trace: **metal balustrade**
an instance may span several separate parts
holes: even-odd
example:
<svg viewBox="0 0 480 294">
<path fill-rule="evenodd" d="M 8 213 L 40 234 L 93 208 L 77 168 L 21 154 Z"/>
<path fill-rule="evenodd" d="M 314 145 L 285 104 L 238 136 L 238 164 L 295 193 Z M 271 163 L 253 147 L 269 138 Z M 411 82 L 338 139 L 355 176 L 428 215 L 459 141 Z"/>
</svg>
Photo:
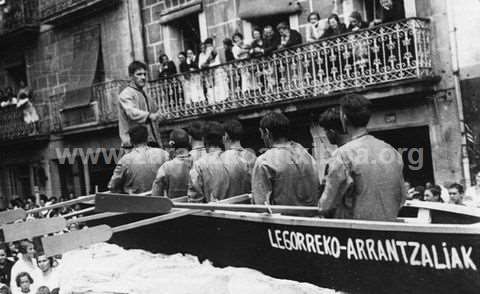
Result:
<svg viewBox="0 0 480 294">
<path fill-rule="evenodd" d="M 29 124 L 25 123 L 23 110 L 18 108 L 14 105 L 12 105 L 0 108 L 0 141 L 14 140 L 32 136 L 44 135 L 49 133 L 50 127 L 49 105 L 44 103 L 40 104 L 36 104 L 34 105 L 39 117 L 39 122 Z"/>
<path fill-rule="evenodd" d="M 277 52 L 271 56 L 234 62 L 203 70 L 181 74 L 149 83 L 149 93 L 156 99 L 161 111 L 171 119 L 178 119 L 192 116 L 223 112 L 248 107 L 329 95 L 333 93 L 364 88 L 371 86 L 432 76 L 430 28 L 428 19 L 411 18 L 400 21 L 326 39 Z"/>
</svg>

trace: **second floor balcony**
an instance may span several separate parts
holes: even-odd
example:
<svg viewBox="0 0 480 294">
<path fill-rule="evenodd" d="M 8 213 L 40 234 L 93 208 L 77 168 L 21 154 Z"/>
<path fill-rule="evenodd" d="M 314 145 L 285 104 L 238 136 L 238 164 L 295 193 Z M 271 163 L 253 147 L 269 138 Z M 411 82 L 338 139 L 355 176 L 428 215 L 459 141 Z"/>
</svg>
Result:
<svg viewBox="0 0 480 294">
<path fill-rule="evenodd" d="M 400 21 L 382 25 L 348 34 L 341 35 L 276 52 L 271 56 L 234 62 L 197 71 L 180 74 L 152 82 L 149 86 L 149 92 L 156 99 L 161 110 L 173 120 L 245 109 L 264 107 L 275 104 L 297 102 L 308 99 L 320 99 L 340 93 L 390 85 L 399 82 L 418 81 L 433 77 L 430 44 L 431 32 L 428 19 L 411 18 Z"/>
<path fill-rule="evenodd" d="M 23 109 L 13 105 L 0 108 L 0 145 L 16 141 L 39 138 L 49 135 L 51 128 L 51 120 L 52 116 L 50 114 L 49 104 L 42 103 L 40 104 L 35 104 L 34 106 L 38 116 L 38 121 L 29 121 L 26 117 Z"/>
<path fill-rule="evenodd" d="M 4 4 L 0 6 L 0 43 L 4 44 L 19 41 L 23 41 L 27 42 L 38 34 L 40 25 L 38 19 L 39 0 L 7 0 Z"/>
<path fill-rule="evenodd" d="M 92 128 L 109 126 L 116 123 L 118 119 L 118 95 L 128 82 L 126 81 L 115 80 L 106 82 L 94 84 L 88 91 L 92 101 L 86 106 L 68 109 L 64 108 L 66 94 L 59 94 L 51 97 L 51 111 L 55 114 L 52 118 L 52 131 L 58 132 L 61 131 L 74 131 L 78 129 Z"/>
</svg>

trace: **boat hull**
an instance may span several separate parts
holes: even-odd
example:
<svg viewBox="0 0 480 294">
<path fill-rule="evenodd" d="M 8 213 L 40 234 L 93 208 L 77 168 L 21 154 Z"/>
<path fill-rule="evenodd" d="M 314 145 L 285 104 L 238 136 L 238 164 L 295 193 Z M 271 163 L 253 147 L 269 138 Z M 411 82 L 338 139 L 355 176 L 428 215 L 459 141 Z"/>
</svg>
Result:
<svg viewBox="0 0 480 294">
<path fill-rule="evenodd" d="M 375 222 L 352 226 L 348 222 L 314 221 L 297 218 L 275 217 L 229 213 L 199 213 L 161 222 L 154 223 L 114 234 L 111 242 L 128 249 L 142 249 L 155 253 L 173 254 L 182 253 L 195 255 L 201 260 L 210 260 L 215 266 L 222 267 L 231 266 L 252 268 L 274 277 L 312 283 L 322 287 L 357 293 L 480 293 L 480 234 L 476 234 L 477 229 L 468 229 L 465 234 L 460 230 L 454 233 L 450 232 L 443 233 L 442 227 L 438 227 L 430 233 L 427 227 L 419 230 L 411 226 L 404 229 L 400 225 Z M 113 227 L 148 217 L 149 216 L 128 214 L 89 222 L 88 225 L 107 224 Z"/>
</svg>

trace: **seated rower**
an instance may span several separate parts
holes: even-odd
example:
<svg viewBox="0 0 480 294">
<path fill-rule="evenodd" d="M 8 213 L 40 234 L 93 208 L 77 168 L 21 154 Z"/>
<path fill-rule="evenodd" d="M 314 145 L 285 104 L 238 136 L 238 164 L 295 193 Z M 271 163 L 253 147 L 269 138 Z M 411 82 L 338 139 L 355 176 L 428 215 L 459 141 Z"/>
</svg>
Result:
<svg viewBox="0 0 480 294">
<path fill-rule="evenodd" d="M 269 150 L 257 158 L 253 171 L 252 180 L 252 193 L 255 204 L 289 205 L 304 206 L 314 206 L 318 202 L 319 194 L 319 180 L 317 167 L 314 159 L 303 146 L 287 139 L 290 127 L 290 123 L 287 117 L 280 113 L 270 112 L 261 119 L 260 124 L 260 131 L 263 141 Z"/>
<path fill-rule="evenodd" d="M 188 133 L 182 129 L 174 129 L 170 135 L 170 144 L 174 149 L 174 158 L 164 163 L 158 170 L 152 189 L 152 196 L 166 196 L 170 198 L 174 198 L 186 196 L 188 189 L 189 173 L 193 164 L 193 160 L 189 153 L 190 145 Z"/>
<path fill-rule="evenodd" d="M 339 114 L 341 126 L 334 128 L 324 124 L 320 120 L 320 125 L 327 129 L 327 135 L 332 144 L 339 143 L 340 147 L 336 150 L 328 163 L 328 171 L 325 188 L 319 202 L 319 207 L 322 212 L 331 212 L 331 216 L 339 218 L 391 221 L 395 220 L 402 205 L 406 198 L 406 189 L 403 177 L 403 165 L 402 156 L 390 145 L 368 134 L 367 125 L 371 116 L 370 106 L 371 102 L 363 96 L 355 94 L 342 97 Z"/>
<path fill-rule="evenodd" d="M 167 161 L 169 157 L 169 153 L 162 149 L 149 147 L 147 146 L 148 136 L 148 128 L 142 125 L 137 125 L 128 131 L 133 149 L 122 157 L 119 161 L 114 171 L 108 186 L 111 192 L 117 193 L 134 194 L 148 192 L 151 188 L 157 172 L 161 165 Z"/>
<path fill-rule="evenodd" d="M 223 142 L 225 146 L 226 151 L 222 153 L 221 158 L 229 175 L 230 180 L 230 185 L 228 195 L 234 196 L 252 192 L 251 191 L 251 171 L 256 159 L 256 155 L 252 151 L 245 149 L 241 146 L 240 140 L 243 135 L 243 128 L 241 124 L 238 120 L 229 120 L 223 124 L 225 131 L 223 138 Z"/>
<path fill-rule="evenodd" d="M 224 139 L 225 151 L 223 155 L 225 157 L 237 156 L 247 161 L 249 167 L 251 171 L 254 165 L 257 158 L 253 150 L 243 148 L 240 141 L 244 135 L 244 130 L 242 124 L 238 120 L 232 119 L 224 122 L 225 134 Z"/>
<path fill-rule="evenodd" d="M 217 122 L 207 122 L 204 140 L 206 148 L 206 154 L 196 161 L 195 160 L 190 173 L 190 179 L 188 197 L 190 202 L 209 202 L 221 200 L 236 195 L 229 195 L 230 180 L 229 175 L 221 159 L 222 149 L 222 139 L 225 132 L 223 126 Z"/>
</svg>

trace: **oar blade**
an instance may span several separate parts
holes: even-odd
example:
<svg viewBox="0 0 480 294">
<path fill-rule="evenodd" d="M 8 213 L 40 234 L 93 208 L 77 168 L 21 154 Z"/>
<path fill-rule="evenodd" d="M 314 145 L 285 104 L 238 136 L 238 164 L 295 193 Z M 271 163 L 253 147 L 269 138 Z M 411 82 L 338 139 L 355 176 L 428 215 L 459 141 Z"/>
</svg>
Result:
<svg viewBox="0 0 480 294">
<path fill-rule="evenodd" d="M 12 210 L 9 210 L 1 212 L 0 213 L 0 225 L 14 222 L 17 220 L 26 218 L 26 211 L 23 209 L 16 209 Z"/>
<path fill-rule="evenodd" d="M 4 242 L 11 242 L 30 238 L 58 232 L 63 230 L 66 226 L 66 220 L 62 217 L 51 218 L 41 219 L 17 223 L 4 225 L 0 227 L 0 229 L 3 234 Z"/>
<path fill-rule="evenodd" d="M 41 245 L 44 252 L 46 256 L 53 256 L 62 254 L 67 252 L 73 250 L 80 248 L 85 247 L 98 243 L 107 241 L 111 238 L 113 233 L 111 228 L 107 225 L 101 225 L 89 228 L 54 236 L 50 236 L 41 238 Z"/>
<path fill-rule="evenodd" d="M 114 212 L 135 213 L 158 214 L 168 213 L 172 209 L 173 205 L 172 201 L 165 197 L 141 196 L 133 196 L 121 194 L 113 194 L 98 193 L 95 199 L 95 210 L 102 212 Z"/>
</svg>

